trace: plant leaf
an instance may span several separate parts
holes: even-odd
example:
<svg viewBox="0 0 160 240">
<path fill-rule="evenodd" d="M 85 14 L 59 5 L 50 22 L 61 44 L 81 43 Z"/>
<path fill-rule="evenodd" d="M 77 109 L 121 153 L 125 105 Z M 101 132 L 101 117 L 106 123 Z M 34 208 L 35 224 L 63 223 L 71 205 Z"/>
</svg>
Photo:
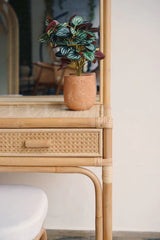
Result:
<svg viewBox="0 0 160 240">
<path fill-rule="evenodd" d="M 70 30 L 72 34 L 73 35 L 74 35 L 78 32 L 72 27 L 71 26 Z"/>
<path fill-rule="evenodd" d="M 92 27 L 92 23 L 84 22 L 86 23 L 83 23 L 79 25 L 78 26 L 77 28 L 79 29 L 88 30 Z"/>
<path fill-rule="evenodd" d="M 56 43 L 57 43 L 57 46 L 64 46 L 68 45 L 68 41 L 62 40 L 63 39 L 58 39 Z"/>
<path fill-rule="evenodd" d="M 72 46 L 71 46 L 69 47 L 68 48 L 68 54 L 70 51 L 74 51 L 75 53 L 76 49 L 76 48 Z"/>
<path fill-rule="evenodd" d="M 105 58 L 105 55 L 100 51 L 96 51 L 94 54 L 96 59 L 99 60 L 101 60 Z"/>
<path fill-rule="evenodd" d="M 47 33 L 43 33 L 39 38 L 39 41 L 43 43 L 47 43 L 51 40 L 50 39 Z"/>
<path fill-rule="evenodd" d="M 83 23 L 84 23 L 84 18 L 80 16 L 76 16 L 72 18 L 71 23 L 72 25 L 77 26 Z"/>
<path fill-rule="evenodd" d="M 69 51 L 69 53 L 67 54 L 67 58 L 71 60 L 77 60 L 81 58 L 81 56 L 77 53 L 74 51 L 73 50 Z"/>
<path fill-rule="evenodd" d="M 60 27 L 55 34 L 56 36 L 61 37 L 68 37 L 70 35 L 70 31 L 69 30 L 67 27 Z"/>
<path fill-rule="evenodd" d="M 68 47 L 66 46 L 62 46 L 64 47 L 60 47 L 60 52 L 62 55 L 63 56 L 67 55 L 68 51 Z"/>
<path fill-rule="evenodd" d="M 76 14 L 74 14 L 69 20 L 69 24 L 70 24 L 72 19 L 76 16 L 78 15 Z"/>
<path fill-rule="evenodd" d="M 48 24 L 46 29 L 46 33 L 50 28 L 54 27 L 59 24 L 59 22 L 55 20 L 54 20 Z"/>
<path fill-rule="evenodd" d="M 96 47 L 94 44 L 90 44 L 85 46 L 88 50 L 93 51 L 95 51 Z"/>
<path fill-rule="evenodd" d="M 93 38 L 89 38 L 89 40 L 87 37 L 87 41 L 89 45 L 90 44 L 94 42 L 95 40 L 95 38 L 91 37 Z"/>
<path fill-rule="evenodd" d="M 60 52 L 62 56 L 66 56 L 70 51 L 76 52 L 76 49 L 73 47 L 63 46 L 61 47 L 60 48 Z"/>
<path fill-rule="evenodd" d="M 78 33 L 76 37 L 80 39 L 80 40 L 86 38 L 87 37 L 87 33 L 83 31 L 82 31 L 78 32 Z"/>
<path fill-rule="evenodd" d="M 92 31 L 87 31 L 88 38 L 89 36 L 91 38 L 92 37 L 96 39 L 96 37 L 95 33 L 91 32 Z"/>
<path fill-rule="evenodd" d="M 88 60 L 92 62 L 95 58 L 94 53 L 89 51 L 85 52 L 83 52 L 83 56 Z"/>
</svg>

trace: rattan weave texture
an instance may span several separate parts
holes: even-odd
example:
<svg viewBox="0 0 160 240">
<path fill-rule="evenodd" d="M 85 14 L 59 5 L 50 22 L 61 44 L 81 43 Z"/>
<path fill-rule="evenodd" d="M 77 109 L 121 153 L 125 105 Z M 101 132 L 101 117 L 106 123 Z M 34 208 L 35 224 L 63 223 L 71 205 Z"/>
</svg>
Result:
<svg viewBox="0 0 160 240">
<path fill-rule="evenodd" d="M 98 129 L 40 129 L 12 130 L 4 129 L 0 131 L 0 155 L 3 156 L 93 156 L 97 157 L 102 155 L 101 150 L 102 152 L 102 130 Z M 24 143 L 31 140 L 38 141 L 50 141 L 50 147 L 47 148 L 43 147 L 31 147 L 27 148 Z"/>
</svg>

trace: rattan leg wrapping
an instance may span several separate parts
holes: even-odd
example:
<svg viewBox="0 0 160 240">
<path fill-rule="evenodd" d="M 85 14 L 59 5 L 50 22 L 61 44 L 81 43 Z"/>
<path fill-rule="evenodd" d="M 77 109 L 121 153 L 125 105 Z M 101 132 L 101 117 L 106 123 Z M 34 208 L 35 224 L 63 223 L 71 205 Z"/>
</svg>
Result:
<svg viewBox="0 0 160 240">
<path fill-rule="evenodd" d="M 110 163 L 110 166 L 104 166 L 102 171 L 103 175 L 102 174 L 103 184 L 103 239 L 106 240 L 112 240 L 112 163 Z M 112 158 L 112 129 L 105 129 L 104 132 L 104 147 L 105 145 L 104 152 L 104 157 L 107 158 Z"/>
</svg>

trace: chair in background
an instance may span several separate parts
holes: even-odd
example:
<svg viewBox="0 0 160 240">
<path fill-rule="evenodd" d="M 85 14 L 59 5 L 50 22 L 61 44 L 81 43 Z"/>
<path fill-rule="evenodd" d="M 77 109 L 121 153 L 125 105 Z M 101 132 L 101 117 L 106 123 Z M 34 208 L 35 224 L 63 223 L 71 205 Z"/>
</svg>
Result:
<svg viewBox="0 0 160 240">
<path fill-rule="evenodd" d="M 0 217 L 1 215 L 0 222 L 0 240 L 47 240 L 47 235 L 45 229 L 44 230 L 43 225 L 47 212 L 48 206 L 48 202 L 46 194 L 41 189 L 34 187 L 23 185 L 0 185 Z"/>
<path fill-rule="evenodd" d="M 57 71 L 60 66 L 58 65 L 51 64 L 43 62 L 37 62 L 33 63 L 33 75 L 36 81 L 35 80 L 35 85 L 33 90 L 32 95 L 37 95 L 37 92 L 40 86 L 42 86 L 48 88 L 48 89 L 52 87 L 53 88 L 57 88 L 57 87 L 59 83 L 63 77 L 64 73 L 64 71 L 60 71 L 60 74 L 57 74 Z"/>
<path fill-rule="evenodd" d="M 35 80 L 35 85 L 33 90 L 32 95 L 36 95 L 39 87 L 41 86 L 45 87 L 49 88 L 48 89 L 52 87 L 56 89 L 56 95 L 59 95 L 60 91 L 63 90 L 64 73 L 65 75 L 76 72 L 73 69 L 69 68 L 67 68 L 59 70 L 60 66 L 60 63 L 55 62 L 52 64 L 47 63 L 43 62 L 36 62 L 34 63 L 33 64 L 33 77 Z"/>
</svg>

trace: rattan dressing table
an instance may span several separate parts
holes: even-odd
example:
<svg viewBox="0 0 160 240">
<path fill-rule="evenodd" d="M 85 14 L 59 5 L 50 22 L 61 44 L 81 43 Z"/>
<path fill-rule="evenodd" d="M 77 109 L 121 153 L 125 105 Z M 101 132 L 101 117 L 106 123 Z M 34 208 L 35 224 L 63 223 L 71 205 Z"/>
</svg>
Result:
<svg viewBox="0 0 160 240">
<path fill-rule="evenodd" d="M 39 100 L 35 97 L 30 97 L 28 102 L 25 97 L 0 97 L 0 172 L 35 172 L 58 173 L 78 173 L 86 175 L 93 181 L 95 187 L 96 203 L 96 240 L 112 240 L 112 121 L 110 105 L 110 28 L 111 0 L 101 0 L 100 5 L 101 37 L 101 49 L 106 56 L 100 68 L 102 81 L 100 101 L 95 104 L 89 111 L 69 111 L 62 102 L 50 100 L 43 101 L 43 97 Z M 94 173 L 83 167 L 88 166 L 102 167 L 102 178 L 103 186 L 101 186 L 100 181 Z"/>
</svg>

